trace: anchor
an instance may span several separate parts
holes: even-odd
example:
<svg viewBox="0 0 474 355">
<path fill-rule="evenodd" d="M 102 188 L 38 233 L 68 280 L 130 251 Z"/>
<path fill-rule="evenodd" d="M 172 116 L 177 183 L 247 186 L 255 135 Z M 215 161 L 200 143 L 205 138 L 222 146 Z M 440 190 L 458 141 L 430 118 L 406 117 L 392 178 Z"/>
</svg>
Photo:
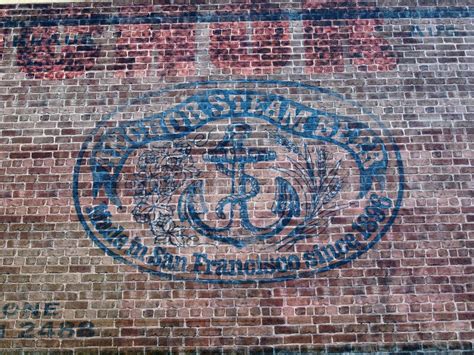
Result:
<svg viewBox="0 0 474 355">
<path fill-rule="evenodd" d="M 299 197 L 293 186 L 284 178 L 276 177 L 275 201 L 272 207 L 272 213 L 280 219 L 263 228 L 253 225 L 249 218 L 248 205 L 249 200 L 257 196 L 260 191 L 260 184 L 255 177 L 245 174 L 245 164 L 267 161 L 272 161 L 276 159 L 276 151 L 245 147 L 245 142 L 251 132 L 251 128 L 248 124 L 236 123 L 230 125 L 222 141 L 212 150 L 203 156 L 204 161 L 215 164 L 218 171 L 231 179 L 231 191 L 229 195 L 221 199 L 217 204 L 215 211 L 218 218 L 227 221 L 225 227 L 214 227 L 207 225 L 200 216 L 208 212 L 203 193 L 203 181 L 196 181 L 192 183 L 183 191 L 178 203 L 178 212 L 181 222 L 187 221 L 195 231 L 211 239 L 225 243 L 241 248 L 249 244 L 269 238 L 279 233 L 289 224 L 293 217 L 298 217 L 301 211 Z M 231 230 L 240 227 L 249 233 L 237 237 L 229 235 Z M 234 219 L 236 207 L 240 213 L 239 226 Z M 224 211 L 229 206 L 228 217 Z"/>
</svg>

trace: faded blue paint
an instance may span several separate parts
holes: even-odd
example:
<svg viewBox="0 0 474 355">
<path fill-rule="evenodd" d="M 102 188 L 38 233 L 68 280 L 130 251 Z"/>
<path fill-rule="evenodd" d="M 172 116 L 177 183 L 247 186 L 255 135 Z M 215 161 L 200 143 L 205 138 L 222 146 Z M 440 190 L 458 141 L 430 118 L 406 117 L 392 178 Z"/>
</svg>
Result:
<svg viewBox="0 0 474 355">
<path fill-rule="evenodd" d="M 217 170 L 231 178 L 231 194 L 218 202 L 216 212 L 218 218 L 228 220 L 226 227 L 214 228 L 206 225 L 201 219 L 194 205 L 196 197 L 203 202 L 202 181 L 197 181 L 189 185 L 180 198 L 178 206 L 178 213 L 182 222 L 187 221 L 200 235 L 241 248 L 251 243 L 269 238 L 281 232 L 291 221 L 294 216 L 299 216 L 301 209 L 298 194 L 288 181 L 280 177 L 275 178 L 277 189 L 275 198 L 276 204 L 272 212 L 279 217 L 279 220 L 266 227 L 258 227 L 253 225 L 249 218 L 247 205 L 248 201 L 259 194 L 260 187 L 257 179 L 245 173 L 245 164 L 275 160 L 277 154 L 273 151 L 255 148 L 244 147 L 244 140 L 248 138 L 252 128 L 246 124 L 238 123 L 229 125 L 228 130 L 223 140 L 209 153 L 204 155 L 204 161 L 216 164 Z M 234 209 L 238 205 L 240 212 L 240 225 L 251 234 L 238 237 L 230 237 L 226 234 L 234 226 Z M 231 206 L 228 219 L 223 210 L 229 205 Z M 250 190 L 246 189 L 250 184 Z"/>
<path fill-rule="evenodd" d="M 248 80 L 202 82 L 176 85 L 172 90 L 199 88 L 204 87 L 205 91 L 162 113 L 154 115 L 138 122 L 128 122 L 124 125 L 107 130 L 105 125 L 119 110 L 105 117 L 83 144 L 74 171 L 73 194 L 78 217 L 91 238 L 103 251 L 122 262 L 136 267 L 140 270 L 163 278 L 215 283 L 273 282 L 306 277 L 338 267 L 356 258 L 374 246 L 393 224 L 400 208 L 403 195 L 404 174 L 402 161 L 398 148 L 379 119 L 359 105 L 329 90 L 293 82 Z M 183 137 L 208 123 L 224 118 L 242 118 L 258 118 L 270 123 L 281 129 L 296 136 L 318 140 L 336 145 L 348 151 L 361 171 L 360 191 L 359 198 L 364 197 L 377 180 L 382 191 L 388 160 L 387 151 L 395 153 L 398 176 L 398 189 L 396 201 L 371 193 L 370 200 L 375 201 L 373 206 L 385 209 L 394 206 L 390 217 L 384 212 L 382 218 L 380 212 L 377 217 L 381 224 L 375 235 L 362 249 L 352 234 L 348 234 L 336 243 L 338 248 L 346 253 L 354 251 L 343 259 L 314 270 L 299 270 L 301 261 L 297 255 L 292 255 L 291 269 L 296 273 L 279 277 L 271 277 L 256 279 L 220 279 L 200 277 L 201 272 L 192 277 L 175 275 L 140 265 L 110 249 L 90 228 L 80 203 L 79 188 L 79 177 L 82 169 L 89 168 L 94 180 L 94 190 L 96 194 L 102 188 L 112 203 L 121 206 L 114 189 L 123 165 L 132 151 L 152 141 L 172 140 Z M 210 92 L 219 93 L 223 103 L 230 93 L 244 95 L 248 98 L 259 94 L 260 110 L 267 109 L 271 99 L 280 101 L 282 107 L 299 104 L 279 96 L 246 90 L 225 90 L 205 89 L 208 85 L 213 86 L 227 83 L 249 83 L 285 86 L 291 88 L 299 88 L 326 95 L 338 100 L 343 100 L 358 108 L 376 122 L 382 130 L 390 147 L 387 149 L 386 144 L 365 124 L 346 117 L 304 107 L 296 106 L 300 112 L 304 110 L 314 110 L 301 121 L 285 124 L 271 117 L 245 109 L 239 114 L 234 110 L 229 110 L 226 115 L 216 115 L 216 106 L 208 100 Z M 235 203 L 224 201 L 245 211 L 245 199 L 242 195 L 257 192 L 255 181 L 247 177 L 242 167 L 222 171 L 234 174 L 240 171 L 243 179 L 233 177 L 238 195 L 233 195 Z M 250 260 L 242 266 L 244 275 L 264 275 L 278 269 L 272 261 Z M 289 202 L 292 207 L 288 209 L 288 205 L 279 208 L 296 214 L 297 208 L 296 199 L 287 199 L 287 195 L 291 196 L 291 189 L 280 180 L 280 190 L 277 195 L 282 194 L 281 207 Z M 208 112 L 205 117 L 198 115 L 192 117 L 196 122 L 187 122 L 184 118 L 189 116 L 181 115 L 183 105 L 195 103 L 201 112 Z M 271 151 L 259 152 L 246 150 L 241 162 L 244 166 L 248 159 L 260 159 L 268 161 L 272 159 Z M 207 160 L 223 166 L 236 162 L 237 158 L 215 159 L 210 154 Z M 151 93 L 130 103 L 139 104 L 152 97 L 157 97 L 171 90 L 164 90 Z M 207 268 L 214 267 L 218 269 L 219 261 L 208 260 L 206 255 L 200 254 L 200 258 L 195 263 L 204 261 Z M 102 153 L 118 159 L 119 163 L 105 165 L 98 158 Z M 95 135 L 102 129 L 106 131 L 98 143 L 89 148 Z M 368 154 L 375 149 L 383 153 L 376 156 L 380 159 L 373 164 Z M 189 184 L 191 191 L 196 195 L 200 193 L 198 185 Z M 118 141 L 108 141 L 107 137 L 120 137 L 120 144 L 110 147 Z M 92 153 L 89 159 L 85 158 L 87 150 Z M 326 120 L 323 127 L 318 126 L 321 120 Z M 250 181 L 251 189 L 247 192 L 247 186 Z M 246 228 L 251 230 L 252 226 L 247 223 Z M 250 100 L 244 100 L 244 106 Z M 229 140 L 231 146 L 235 143 Z"/>
<path fill-rule="evenodd" d="M 129 121 L 107 130 L 93 148 L 90 164 L 93 176 L 93 196 L 97 197 L 100 190 L 104 189 L 107 197 L 120 208 L 121 203 L 116 195 L 117 181 L 121 172 L 123 165 L 133 151 L 151 142 L 177 139 L 183 137 L 212 122 L 223 119 L 252 118 L 261 119 L 293 135 L 318 140 L 337 145 L 348 152 L 357 164 L 360 172 L 360 198 L 365 196 L 375 181 L 384 184 L 388 158 L 387 150 L 382 140 L 368 125 L 348 117 L 312 108 L 281 96 L 252 90 L 222 90 L 210 89 L 202 93 L 191 97 L 174 107 L 163 112 L 146 118 L 141 121 Z M 300 118 L 295 122 L 289 121 L 287 113 L 292 109 Z M 238 105 L 230 99 L 232 95 L 243 99 Z M 275 112 L 271 106 L 278 102 L 279 111 Z M 211 102 L 212 98 L 220 101 Z M 224 112 L 223 105 L 228 108 Z M 116 158 L 117 162 L 112 161 Z"/>
<path fill-rule="evenodd" d="M 168 16 L 157 13 L 153 13 L 146 16 L 127 16 L 95 14 L 85 17 L 76 17 L 24 20 L 6 20 L 0 21 L 0 27 L 9 28 L 42 26 L 46 27 L 57 26 L 82 26 L 105 25 L 144 24 L 194 23 L 208 23 L 250 21 L 275 21 L 326 20 L 379 19 L 406 19 L 451 18 L 474 18 L 474 7 L 461 7 L 409 8 L 384 8 L 362 9 L 351 8 L 292 10 L 280 10 L 269 12 L 259 12 L 235 14 L 230 13 L 208 13 L 189 12 L 176 16 Z"/>
</svg>

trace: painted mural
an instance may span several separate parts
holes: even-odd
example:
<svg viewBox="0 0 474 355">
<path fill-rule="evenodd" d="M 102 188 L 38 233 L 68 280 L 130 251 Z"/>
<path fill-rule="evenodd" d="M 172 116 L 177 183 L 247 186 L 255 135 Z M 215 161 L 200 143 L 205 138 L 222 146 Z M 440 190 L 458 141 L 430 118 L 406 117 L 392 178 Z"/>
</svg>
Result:
<svg viewBox="0 0 474 355">
<path fill-rule="evenodd" d="M 327 89 L 288 82 L 247 80 L 239 81 L 193 83 L 149 94 L 107 117 L 84 143 L 75 170 L 74 197 L 79 218 L 94 243 L 111 256 L 140 270 L 167 278 L 211 282 L 281 281 L 310 275 L 345 264 L 370 249 L 388 230 L 396 217 L 403 195 L 403 165 L 395 143 L 379 119 L 359 105 Z M 125 112 L 131 109 L 149 113 L 122 121 Z M 355 107 L 359 112 L 355 117 L 346 114 Z M 304 101 L 294 99 L 304 96 Z"/>
<path fill-rule="evenodd" d="M 444 1 L 321 0 L 271 1 L 266 0 L 196 1 L 142 0 L 64 4 L 0 5 L 0 349 L 16 352 L 139 353 L 360 353 L 439 352 L 472 353 L 473 249 L 474 212 L 472 47 L 474 8 L 468 0 Z"/>
</svg>

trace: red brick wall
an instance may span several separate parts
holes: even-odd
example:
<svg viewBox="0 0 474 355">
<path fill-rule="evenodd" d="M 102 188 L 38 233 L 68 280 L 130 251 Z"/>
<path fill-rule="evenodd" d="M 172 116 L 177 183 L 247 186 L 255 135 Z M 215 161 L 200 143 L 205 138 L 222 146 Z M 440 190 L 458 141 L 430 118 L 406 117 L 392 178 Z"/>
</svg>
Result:
<svg viewBox="0 0 474 355">
<path fill-rule="evenodd" d="M 455 2 L 325 1 L 263 1 L 193 2 L 176 5 L 141 2 L 2 6 L 0 15 L 0 350 L 74 350 L 85 352 L 218 350 L 246 352 L 286 350 L 297 351 L 473 351 L 473 164 L 474 158 L 473 7 L 468 0 Z"/>
</svg>

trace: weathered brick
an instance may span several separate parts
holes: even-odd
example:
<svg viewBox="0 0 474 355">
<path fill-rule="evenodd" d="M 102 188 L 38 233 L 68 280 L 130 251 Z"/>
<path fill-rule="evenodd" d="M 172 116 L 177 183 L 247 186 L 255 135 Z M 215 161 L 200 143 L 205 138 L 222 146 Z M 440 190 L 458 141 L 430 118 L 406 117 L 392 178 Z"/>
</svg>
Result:
<svg viewBox="0 0 474 355">
<path fill-rule="evenodd" d="M 472 0 L 443 1 L 320 0 L 290 1 L 121 1 L 5 6 L 0 11 L 0 352 L 105 353 L 247 353 L 382 352 L 472 353 L 473 325 L 473 187 L 474 137 Z"/>
</svg>

